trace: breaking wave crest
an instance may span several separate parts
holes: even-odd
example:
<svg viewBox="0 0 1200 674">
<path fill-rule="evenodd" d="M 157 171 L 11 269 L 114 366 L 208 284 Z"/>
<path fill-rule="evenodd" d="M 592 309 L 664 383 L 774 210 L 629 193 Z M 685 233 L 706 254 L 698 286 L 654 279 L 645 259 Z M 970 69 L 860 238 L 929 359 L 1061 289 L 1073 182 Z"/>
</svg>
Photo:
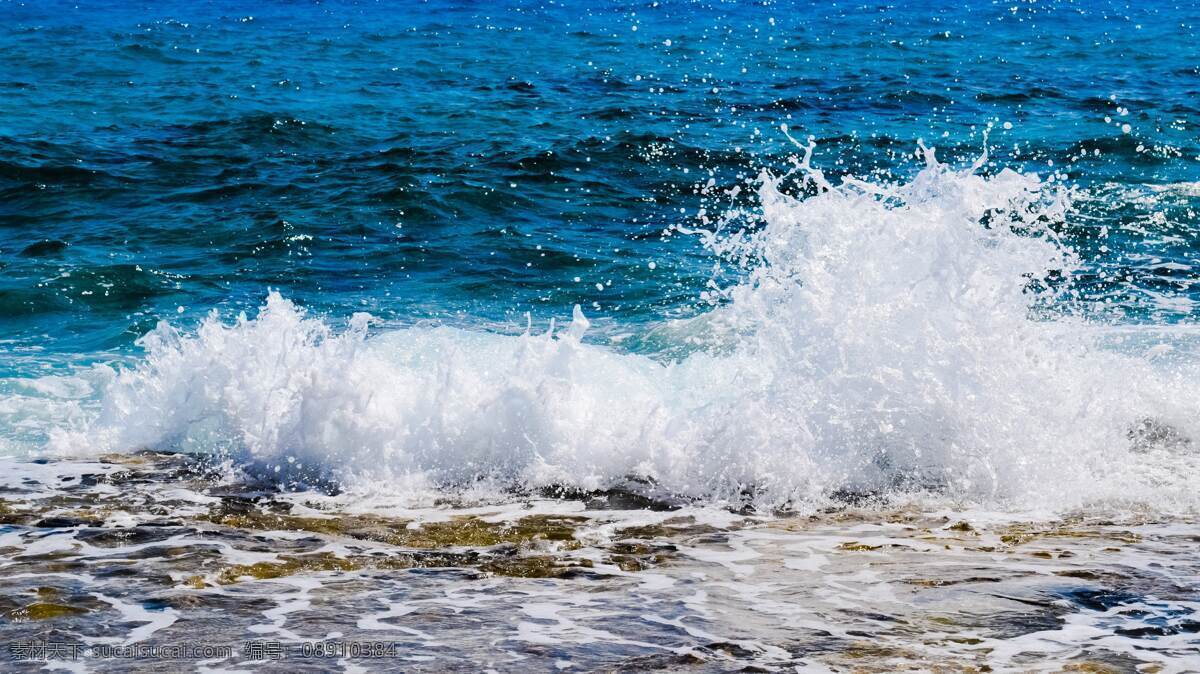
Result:
<svg viewBox="0 0 1200 674">
<path fill-rule="evenodd" d="M 163 325 L 142 339 L 146 357 L 107 382 L 93 419 L 51 433 L 50 447 L 64 452 L 175 449 L 219 455 L 284 481 L 330 481 L 348 489 L 385 490 L 416 500 L 461 487 L 631 489 L 706 501 L 804 509 L 847 494 L 898 495 L 1018 508 L 1071 508 L 1105 503 L 1193 509 L 1200 481 L 1194 443 L 1200 389 L 1196 361 L 1158 332 L 1115 341 L 1110 330 L 1047 308 L 1069 304 L 1074 256 L 1054 235 L 1054 225 L 1067 216 L 1067 194 L 1036 177 L 1005 170 L 990 176 L 941 164 L 927 150 L 927 165 L 910 183 L 878 184 L 849 178 L 833 185 L 804 160 L 797 163 L 806 196 L 786 195 L 783 178 L 762 174 L 756 222 L 704 233 L 715 253 L 746 265 L 745 281 L 722 291 L 717 308 L 695 319 L 660 326 L 661 333 L 683 340 L 709 339 L 709 345 L 669 361 L 583 342 L 589 323 L 578 308 L 567 329 L 515 337 L 443 327 L 388 330 L 369 335 L 369 317 L 358 316 L 340 333 L 273 292 L 257 316 L 226 323 L 213 314 L 194 334 Z"/>
</svg>

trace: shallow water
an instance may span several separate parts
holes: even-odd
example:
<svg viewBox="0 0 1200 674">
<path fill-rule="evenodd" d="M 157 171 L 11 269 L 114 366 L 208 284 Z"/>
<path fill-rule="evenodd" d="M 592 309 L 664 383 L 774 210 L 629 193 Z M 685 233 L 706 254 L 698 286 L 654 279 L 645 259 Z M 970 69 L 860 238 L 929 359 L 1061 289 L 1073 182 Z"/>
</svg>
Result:
<svg viewBox="0 0 1200 674">
<path fill-rule="evenodd" d="M 235 644 L 239 652 L 207 658 L 210 669 L 280 664 L 245 644 L 273 644 L 264 652 L 289 656 L 288 669 L 322 671 L 355 665 L 378 671 L 533 670 L 621 671 L 651 669 L 702 671 L 801 669 L 808 671 L 1189 671 L 1194 665 L 1200 620 L 1195 584 L 1200 576 L 1195 521 L 1123 513 L 1107 518 L 1098 513 L 1029 521 L 1018 514 L 851 508 L 799 516 L 750 516 L 691 506 L 629 510 L 629 497 L 615 494 L 582 500 L 531 497 L 469 508 L 409 510 L 390 505 L 260 489 L 218 479 L 190 458 L 143 454 L 80 462 L 29 465 L 5 478 L 3 554 L 6 616 L 0 635 L 12 644 L 43 637 L 87 649 L 80 659 L 95 671 L 125 671 L 129 661 L 103 656 L 102 647 Z"/>
<path fill-rule="evenodd" d="M 394 6 L 352 1 L 308 5 L 0 3 L 0 499 L 0 640 L 9 648 L 41 640 L 74 650 L 13 667 L 114 671 L 157 667 L 147 648 L 194 644 L 235 650 L 176 658 L 170 668 L 206 671 L 275 670 L 1121 671 L 1197 671 L 1200 357 L 1195 261 L 1200 240 L 1200 77 L 1195 5 L 1054 2 L 862 5 L 830 3 L 463 4 L 439 1 Z M 355 651 L 311 658 L 315 644 Z"/>
</svg>

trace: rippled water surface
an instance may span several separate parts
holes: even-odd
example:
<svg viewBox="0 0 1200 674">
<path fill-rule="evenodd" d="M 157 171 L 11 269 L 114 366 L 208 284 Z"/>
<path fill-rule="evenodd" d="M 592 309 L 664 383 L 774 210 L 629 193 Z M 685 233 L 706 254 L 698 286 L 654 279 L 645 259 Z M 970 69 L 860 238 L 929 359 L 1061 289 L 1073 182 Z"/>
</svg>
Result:
<svg viewBox="0 0 1200 674">
<path fill-rule="evenodd" d="M 171 668 L 211 671 L 546 671 L 1199 671 L 1200 337 L 1196 259 L 1200 249 L 1200 10 L 1191 2 L 750 3 L 746 2 L 81 3 L 0 1 L 0 607 L 0 635 L 15 667 L 123 671 L 133 665 L 100 650 L 198 643 L 237 651 L 172 660 Z M 389 644 L 388 657 L 309 657 L 314 644 Z M 25 660 L 11 646 L 42 640 L 84 650 Z"/>
<path fill-rule="evenodd" d="M 1189 297 L 1197 171 L 1196 8 L 1189 3 L 964 3 L 960 6 L 661 2 L 644 6 L 604 3 L 588 9 L 545 3 L 347 3 L 243 5 L 236 3 L 3 3 L 4 68 L 0 105 L 0 168 L 3 334 L 11 347 L 77 355 L 125 348 L 159 319 L 186 320 L 219 306 L 255 308 L 270 287 L 336 316 L 363 309 L 396 321 L 428 316 L 468 322 L 568 315 L 573 302 L 628 325 L 694 311 L 712 262 L 689 237 L 661 240 L 661 229 L 692 222 L 700 205 L 693 188 L 713 177 L 725 188 L 795 152 L 777 127 L 818 138 L 817 163 L 828 171 L 913 173 L 917 138 L 939 146 L 942 156 L 972 159 L 982 148 L 981 130 L 991 123 L 994 165 L 1050 172 L 1051 160 L 1105 205 L 1102 216 L 1118 240 L 1087 257 L 1114 277 L 1094 284 L 1121 296 L 1131 312 L 1156 306 L 1115 289 L 1127 273 L 1148 293 Z M 1191 303 L 1178 299 L 1169 316 L 1191 317 Z"/>
</svg>

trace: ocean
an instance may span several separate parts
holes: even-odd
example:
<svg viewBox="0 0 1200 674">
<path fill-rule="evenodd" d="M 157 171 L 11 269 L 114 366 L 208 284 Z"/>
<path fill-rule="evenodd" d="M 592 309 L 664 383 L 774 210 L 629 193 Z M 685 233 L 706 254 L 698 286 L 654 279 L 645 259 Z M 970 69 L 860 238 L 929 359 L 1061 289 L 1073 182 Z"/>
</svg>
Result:
<svg viewBox="0 0 1200 674">
<path fill-rule="evenodd" d="M 693 670 L 698 671 L 1199 671 L 1200 363 L 1200 6 L 1183 2 L 788 3 L 784 2 L 1 2 L 0 25 L 0 628 L 16 667 L 116 671 L 157 661 L 185 671 Z M 14 650 L 41 641 L 72 646 L 67 654 Z"/>
</svg>

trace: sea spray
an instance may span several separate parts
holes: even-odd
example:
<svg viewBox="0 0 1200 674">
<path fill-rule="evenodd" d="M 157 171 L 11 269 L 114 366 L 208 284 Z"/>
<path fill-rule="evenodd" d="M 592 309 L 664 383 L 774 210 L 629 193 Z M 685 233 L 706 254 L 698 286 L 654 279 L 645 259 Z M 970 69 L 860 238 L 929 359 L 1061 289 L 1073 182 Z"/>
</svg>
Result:
<svg viewBox="0 0 1200 674">
<path fill-rule="evenodd" d="M 803 196 L 788 196 L 781 179 L 762 173 L 756 225 L 706 233 L 706 244 L 720 257 L 747 262 L 743 281 L 721 291 L 717 308 L 698 318 L 662 326 L 662 334 L 717 336 L 717 342 L 669 361 L 585 343 L 587 320 L 578 308 L 568 329 L 513 337 L 444 327 L 387 330 L 368 336 L 368 319 L 359 316 L 341 333 L 272 292 L 258 316 L 225 323 L 214 313 L 191 335 L 163 325 L 142 340 L 146 357 L 105 385 L 96 417 L 81 427 L 53 431 L 50 445 L 61 452 L 170 449 L 224 456 L 260 475 L 295 485 L 325 480 L 350 490 L 383 490 L 420 502 L 467 487 L 496 493 L 559 486 L 581 491 L 620 488 L 724 504 L 803 509 L 848 496 L 929 498 L 1008 508 L 1071 508 L 1104 503 L 1168 509 L 1194 507 L 1200 473 L 1192 446 L 1198 397 L 1195 361 L 1156 363 L 1145 353 L 1104 348 L 1097 327 L 1067 314 L 1049 321 L 1035 309 L 1064 299 L 1076 259 L 1054 233 L 1068 213 L 1067 195 L 1030 174 L 952 169 L 926 150 L 927 166 L 908 183 L 887 184 L 849 178 L 835 185 L 809 166 L 810 148 L 797 169 L 808 185 Z"/>
</svg>

